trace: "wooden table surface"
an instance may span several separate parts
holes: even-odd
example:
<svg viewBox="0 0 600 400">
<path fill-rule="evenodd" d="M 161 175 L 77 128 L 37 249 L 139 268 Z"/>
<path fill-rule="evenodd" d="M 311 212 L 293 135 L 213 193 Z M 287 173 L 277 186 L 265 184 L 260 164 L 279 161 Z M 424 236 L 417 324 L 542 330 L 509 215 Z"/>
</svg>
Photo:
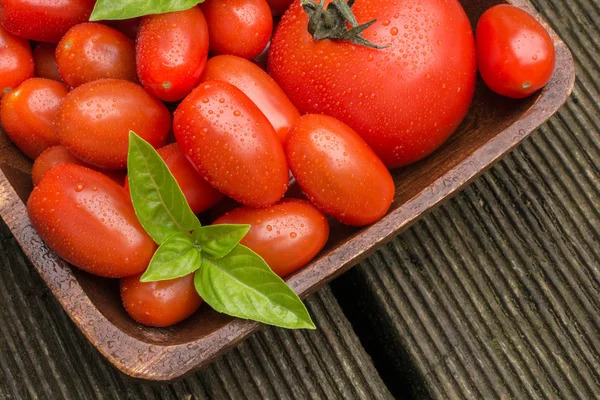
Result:
<svg viewBox="0 0 600 400">
<path fill-rule="evenodd" d="M 375 399 L 410 398 L 600 399 L 600 2 L 596 0 L 533 0 L 534 5 L 570 47 L 576 61 L 578 78 L 572 96 L 562 110 L 506 158 L 453 199 L 429 215 L 370 258 L 307 300 L 308 306 L 319 329 L 313 332 L 293 332 L 267 327 L 208 368 L 173 385 L 152 386 L 132 381 L 111 367 L 75 328 L 26 259 L 5 225 L 0 222 L 0 399 Z"/>
</svg>

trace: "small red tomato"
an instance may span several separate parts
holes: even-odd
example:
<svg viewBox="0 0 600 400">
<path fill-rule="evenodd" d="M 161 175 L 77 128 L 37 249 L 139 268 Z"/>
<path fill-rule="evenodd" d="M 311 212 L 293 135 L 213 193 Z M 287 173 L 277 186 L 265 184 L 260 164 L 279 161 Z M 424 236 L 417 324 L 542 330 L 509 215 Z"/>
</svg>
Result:
<svg viewBox="0 0 600 400">
<path fill-rule="evenodd" d="M 294 1 L 295 0 L 266 0 L 270 7 L 273 15 L 275 16 L 279 16 L 283 14 L 287 9 Z"/>
<path fill-rule="evenodd" d="M 555 65 L 555 49 L 552 39 L 542 25 L 532 16 L 520 8 L 511 5 L 501 4 L 488 9 L 481 17 L 478 23 L 476 33 L 476 51 L 479 70 L 484 81 L 491 90 L 503 96 L 514 98 L 524 98 L 534 93 L 546 85 L 552 76 Z"/>
<path fill-rule="evenodd" d="M 192 91 L 198 82 L 206 64 L 209 40 L 207 23 L 201 10 L 197 6 L 187 10 L 143 17 L 136 45 L 137 71 L 142 85 L 153 95 L 163 100 L 172 102 L 180 100 Z"/>
<path fill-rule="evenodd" d="M 7 94 L 2 99 L 0 109 L 0 118 L 4 129 L 15 145 L 31 159 L 35 159 L 48 148 L 59 144 L 59 139 L 54 133 L 52 124 L 61 102 L 68 92 L 64 84 L 56 81 L 42 78 L 32 78 L 25 81 L 19 86 Z"/>
<path fill-rule="evenodd" d="M 322 115 L 310 114 L 301 117 L 289 132 L 285 150 L 292 173 L 300 186 L 309 199 L 323 211 L 345 224 L 360 226 L 371 224 L 385 215 L 393 200 L 395 191 L 394 182 L 389 172 L 381 161 L 359 135 L 348 126 L 332 117 Z"/>
<path fill-rule="evenodd" d="M 56 52 L 56 44 L 39 43 L 33 50 L 33 57 L 35 68 L 35 76 L 37 77 L 49 79 L 61 82 L 63 82 L 57 67 L 55 54 Z"/>
<path fill-rule="evenodd" d="M 27 202 L 28 215 L 34 228 L 49 247 L 68 262 L 83 270 L 96 275 L 113 278 L 127 277 L 140 273 L 147 268 L 156 248 L 155 244 L 141 226 L 123 188 L 101 173 L 75 164 L 60 164 L 51 168 L 40 182 L 33 190 Z"/>
<path fill-rule="evenodd" d="M 210 39 L 210 49 L 212 53 L 234 55 L 248 59 L 252 59 L 260 54 L 267 45 L 271 36 L 273 27 L 272 15 L 269 6 L 265 0 L 206 0 L 201 6 L 208 24 Z"/>
<path fill-rule="evenodd" d="M 117 30 L 98 23 L 83 23 L 75 26 L 66 33 L 59 43 L 56 49 L 56 60 L 59 72 L 63 80 L 69 87 L 74 88 L 91 81 L 106 78 L 121 79 L 136 82 L 137 78 L 135 59 L 135 47 L 134 42 Z"/>
<path fill-rule="evenodd" d="M 238 88 L 252 100 L 269 120 L 281 142 L 284 143 L 287 133 L 293 124 L 300 116 L 299 112 L 276 82 L 263 70 L 258 66 L 250 61 L 236 56 L 223 55 L 213 57 L 208 61 L 201 81 L 218 80 L 227 82 Z"/>
<path fill-rule="evenodd" d="M 109 79 L 104 79 L 87 83 L 76 88 L 65 97 L 54 120 L 54 129 L 61 143 L 69 149 L 75 156 L 92 165 L 108 169 L 126 169 L 129 131 L 132 130 L 157 149 L 165 144 L 171 123 L 171 116 L 164 104 L 150 95 L 140 86 L 129 81 Z"/>
<path fill-rule="evenodd" d="M 289 173 L 282 146 L 268 120 L 255 104 L 241 91 L 229 83 L 217 81 L 208 81 L 201 84 L 179 104 L 174 116 L 174 131 L 177 142 L 185 155 L 192 163 L 204 179 L 219 191 L 245 205 L 256 207 L 264 207 L 275 203 L 283 197 L 288 185 Z"/>
<path fill-rule="evenodd" d="M 34 64 L 30 45 L 28 41 L 20 38 L 16 37 L 1 27 L 0 28 L 0 97 L 22 83 L 25 80 L 34 76 Z"/>
<path fill-rule="evenodd" d="M 259 254 L 267 263 L 275 273 L 282 277 L 286 276 L 305 265 L 319 253 L 326 244 L 329 234 L 329 226 L 325 216 L 308 201 L 296 199 L 285 199 L 275 205 L 260 209 L 245 207 L 239 208 L 228 213 L 214 222 L 214 224 L 248 224 L 252 226 L 247 235 L 242 239 L 241 243 Z"/>
<path fill-rule="evenodd" d="M 122 302 L 129 315 L 137 322 L 151 327 L 165 327 L 173 325 L 186 319 L 198 310 L 203 301 L 195 290 L 194 281 L 194 274 L 171 280 L 145 283 L 140 282 L 141 274 L 127 278 L 122 279 L 120 287 Z"/>
</svg>

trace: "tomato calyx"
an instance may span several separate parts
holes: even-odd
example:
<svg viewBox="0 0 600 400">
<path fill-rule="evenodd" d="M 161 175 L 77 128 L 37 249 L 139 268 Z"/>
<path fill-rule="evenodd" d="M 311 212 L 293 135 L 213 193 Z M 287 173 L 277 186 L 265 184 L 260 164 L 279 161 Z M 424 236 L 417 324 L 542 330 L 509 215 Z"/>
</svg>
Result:
<svg viewBox="0 0 600 400">
<path fill-rule="evenodd" d="M 351 9 L 356 0 L 335 0 L 329 3 L 326 9 L 323 4 L 324 0 L 319 3 L 313 0 L 301 0 L 301 5 L 309 17 L 308 31 L 315 40 L 322 40 L 326 39 L 335 40 L 344 40 L 358 45 L 376 49 L 382 49 L 390 46 L 389 44 L 385 46 L 380 46 L 373 43 L 363 37 L 362 33 L 377 21 L 376 18 L 363 24 L 358 23 Z M 349 30 L 346 24 L 350 24 L 351 28 Z"/>
</svg>

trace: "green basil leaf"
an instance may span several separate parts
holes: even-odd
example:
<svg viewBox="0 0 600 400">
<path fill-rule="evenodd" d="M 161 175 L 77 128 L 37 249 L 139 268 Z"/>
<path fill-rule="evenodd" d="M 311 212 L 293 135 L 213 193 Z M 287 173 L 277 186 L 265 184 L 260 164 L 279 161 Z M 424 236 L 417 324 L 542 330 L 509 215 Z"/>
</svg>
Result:
<svg viewBox="0 0 600 400">
<path fill-rule="evenodd" d="M 156 251 L 146 271 L 140 279 L 141 282 L 150 282 L 168 280 L 186 276 L 200 268 L 202 260 L 202 255 L 200 249 L 195 246 L 192 239 L 187 235 L 183 233 L 176 233 L 168 238 Z"/>
<path fill-rule="evenodd" d="M 136 215 L 142 226 L 157 244 L 161 244 L 172 235 L 179 232 L 188 233 L 200 227 L 200 223 L 190 208 L 177 182 L 162 159 L 151 145 L 130 130 L 129 139 L 128 168 L 129 187 L 132 201 Z"/>
<path fill-rule="evenodd" d="M 212 260 L 205 256 L 200 269 L 196 271 L 194 282 L 196 289 L 202 298 L 216 311 L 237 317 L 254 320 L 276 326 L 293 329 L 316 329 L 305 306 L 292 289 L 279 277 L 274 273 L 260 256 L 244 246 L 238 244 L 228 255 L 218 260 Z"/>
<path fill-rule="evenodd" d="M 217 225 L 205 226 L 194 231 L 192 237 L 201 248 L 203 252 L 212 258 L 219 259 L 230 253 L 231 251 L 249 231 L 251 227 L 250 225 L 234 224 L 221 224 Z"/>
<path fill-rule="evenodd" d="M 181 11 L 189 9 L 205 0 L 113 0 L 97 0 L 89 21 L 112 20 L 119 20 L 154 14 L 160 14 L 168 12 Z"/>
</svg>

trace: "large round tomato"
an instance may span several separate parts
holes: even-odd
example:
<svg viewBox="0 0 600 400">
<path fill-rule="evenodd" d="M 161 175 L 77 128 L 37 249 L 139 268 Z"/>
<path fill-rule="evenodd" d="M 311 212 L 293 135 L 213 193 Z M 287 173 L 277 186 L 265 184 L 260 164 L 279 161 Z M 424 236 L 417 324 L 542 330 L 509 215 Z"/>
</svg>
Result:
<svg viewBox="0 0 600 400">
<path fill-rule="evenodd" d="M 413 162 L 431 153 L 449 137 L 466 115 L 474 93 L 476 71 L 474 43 L 471 26 L 458 0 L 362 0 L 356 2 L 352 9 L 359 23 L 378 20 L 363 33 L 364 38 L 379 46 L 388 46 L 380 50 L 338 40 L 314 40 L 307 30 L 308 18 L 299 1 L 295 1 L 284 15 L 274 34 L 269 55 L 268 68 L 271 75 L 279 84 L 302 113 L 322 113 L 336 117 L 350 126 L 363 137 L 389 168 L 393 168 Z"/>
<path fill-rule="evenodd" d="M 20 38 L 16 37 L 1 27 L 0 28 L 0 97 L 14 88 L 27 79 L 33 77 L 34 73 L 34 66 L 31 48 L 29 42 Z"/>
</svg>

